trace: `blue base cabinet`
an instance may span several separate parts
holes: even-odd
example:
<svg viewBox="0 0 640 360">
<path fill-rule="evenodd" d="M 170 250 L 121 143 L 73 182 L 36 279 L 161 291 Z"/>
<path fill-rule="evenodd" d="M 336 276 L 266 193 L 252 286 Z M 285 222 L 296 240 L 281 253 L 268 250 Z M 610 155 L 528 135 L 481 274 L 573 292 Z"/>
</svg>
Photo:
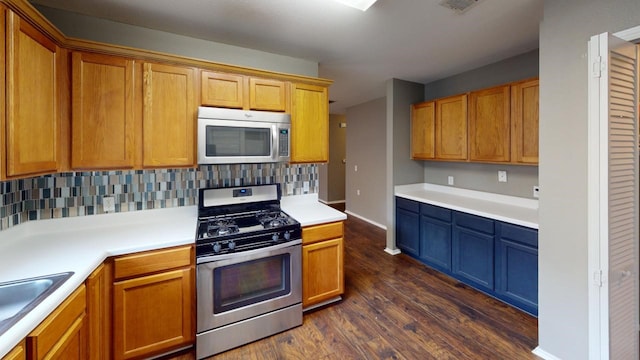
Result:
<svg viewBox="0 0 640 360">
<path fill-rule="evenodd" d="M 450 210 L 427 204 L 420 204 L 420 228 L 419 259 L 431 266 L 439 270 L 446 272 L 451 271 L 451 223 L 452 211 Z"/>
<path fill-rule="evenodd" d="M 538 243 L 536 230 L 515 225 L 498 222 L 497 227 L 497 240 L 495 253 L 496 293 L 499 298 L 537 316 L 538 284 Z"/>
<path fill-rule="evenodd" d="M 529 313 L 537 316 L 538 280 L 537 230 L 402 198 L 396 196 L 396 244 L 402 251 L 429 266 L 453 277 L 464 283 Z"/>
<path fill-rule="evenodd" d="M 454 218 L 453 241 L 453 267 L 452 272 L 454 276 L 464 282 L 484 291 L 490 292 L 494 290 L 494 220 L 459 212 L 454 212 Z"/>
<path fill-rule="evenodd" d="M 419 256 L 419 203 L 417 202 L 401 198 L 396 198 L 396 245 L 404 252 L 415 257 Z"/>
</svg>

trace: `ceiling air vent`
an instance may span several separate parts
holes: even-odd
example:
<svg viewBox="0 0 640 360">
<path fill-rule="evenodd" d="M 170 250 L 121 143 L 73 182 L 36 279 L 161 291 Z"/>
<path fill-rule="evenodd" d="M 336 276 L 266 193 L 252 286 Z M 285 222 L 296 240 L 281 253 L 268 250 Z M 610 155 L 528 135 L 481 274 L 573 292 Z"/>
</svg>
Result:
<svg viewBox="0 0 640 360">
<path fill-rule="evenodd" d="M 439 4 L 456 12 L 459 14 L 466 12 L 467 10 L 475 5 L 482 0 L 442 0 Z"/>
</svg>

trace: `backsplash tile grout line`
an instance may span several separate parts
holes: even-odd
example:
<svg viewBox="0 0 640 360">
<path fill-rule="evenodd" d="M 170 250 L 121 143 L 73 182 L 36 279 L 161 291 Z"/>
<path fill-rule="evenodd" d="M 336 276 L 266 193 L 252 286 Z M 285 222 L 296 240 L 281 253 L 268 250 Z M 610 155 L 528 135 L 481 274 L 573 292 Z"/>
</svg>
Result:
<svg viewBox="0 0 640 360">
<path fill-rule="evenodd" d="M 317 164 L 293 165 L 276 163 L 260 164 L 203 165 L 194 169 L 119 170 L 115 171 L 75 172 L 60 173 L 31 178 L 0 182 L 0 195 L 3 203 L 0 209 L 0 230 L 35 220 L 102 214 L 102 197 L 107 196 L 114 196 L 116 205 L 116 212 L 138 211 L 150 209 L 197 205 L 198 188 L 207 187 L 224 187 L 280 183 L 283 196 L 286 196 L 286 184 L 293 183 L 294 195 L 303 194 L 303 183 L 309 181 L 309 193 L 318 193 L 318 181 Z"/>
</svg>

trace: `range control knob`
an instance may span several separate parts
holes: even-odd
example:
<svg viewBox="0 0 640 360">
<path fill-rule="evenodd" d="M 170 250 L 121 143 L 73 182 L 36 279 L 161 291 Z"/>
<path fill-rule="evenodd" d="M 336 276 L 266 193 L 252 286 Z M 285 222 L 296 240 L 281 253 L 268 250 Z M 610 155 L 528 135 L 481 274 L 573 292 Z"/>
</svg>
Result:
<svg viewBox="0 0 640 360">
<path fill-rule="evenodd" d="M 234 250 L 236 246 L 235 241 L 232 240 L 228 242 L 228 247 L 230 250 Z"/>
<path fill-rule="evenodd" d="M 215 242 L 213 245 L 213 250 L 216 254 L 217 253 L 221 251 L 221 246 L 219 242 Z"/>
<path fill-rule="evenodd" d="M 274 233 L 272 236 L 272 240 L 275 242 L 279 240 L 279 235 L 278 233 Z"/>
<path fill-rule="evenodd" d="M 287 241 L 290 240 L 291 236 L 290 232 L 288 231 L 287 230 L 284 234 L 285 241 L 286 239 Z"/>
</svg>

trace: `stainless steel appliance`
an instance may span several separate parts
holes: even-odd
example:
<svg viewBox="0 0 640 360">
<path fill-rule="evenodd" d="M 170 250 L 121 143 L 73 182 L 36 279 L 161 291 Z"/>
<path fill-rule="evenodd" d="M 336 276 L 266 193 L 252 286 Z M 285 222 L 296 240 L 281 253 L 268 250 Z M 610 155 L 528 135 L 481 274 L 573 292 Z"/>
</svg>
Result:
<svg viewBox="0 0 640 360">
<path fill-rule="evenodd" d="M 291 123 L 289 114 L 260 111 L 249 111 L 233 109 L 206 107 L 200 107 L 198 113 L 198 164 L 258 163 L 279 162 L 287 162 L 290 158 L 290 131 Z"/>
<path fill-rule="evenodd" d="M 199 189 L 198 223 L 196 237 L 197 287 L 197 318 L 196 357 L 201 359 L 302 324 L 301 241 L 301 228 L 299 223 L 280 209 L 281 192 L 279 184 L 240 187 Z"/>
</svg>

